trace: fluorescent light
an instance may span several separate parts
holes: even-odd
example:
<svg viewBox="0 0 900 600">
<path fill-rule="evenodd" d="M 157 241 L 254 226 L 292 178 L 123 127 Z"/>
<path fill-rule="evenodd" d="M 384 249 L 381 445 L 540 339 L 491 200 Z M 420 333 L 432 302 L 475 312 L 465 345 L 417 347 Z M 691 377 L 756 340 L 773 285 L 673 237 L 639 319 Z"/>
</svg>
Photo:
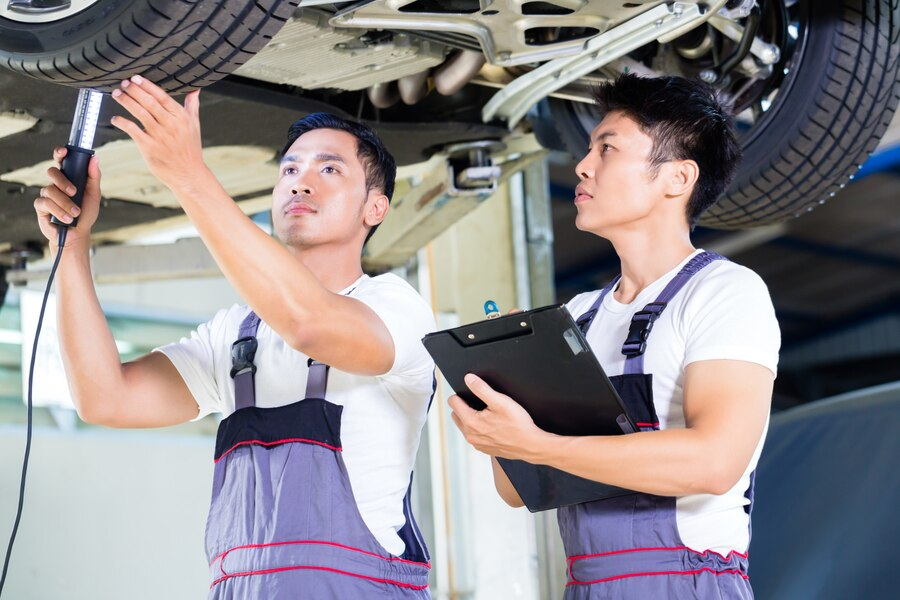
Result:
<svg viewBox="0 0 900 600">
<path fill-rule="evenodd" d="M 6 344 L 21 345 L 22 341 L 22 333 L 19 331 L 4 329 L 0 329 L 0 344 Z"/>
</svg>

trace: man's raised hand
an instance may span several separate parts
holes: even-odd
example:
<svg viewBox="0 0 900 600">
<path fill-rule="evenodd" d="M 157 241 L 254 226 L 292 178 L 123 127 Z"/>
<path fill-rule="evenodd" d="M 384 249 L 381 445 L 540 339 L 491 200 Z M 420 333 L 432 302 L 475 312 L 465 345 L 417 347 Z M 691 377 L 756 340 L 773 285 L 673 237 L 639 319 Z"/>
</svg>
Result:
<svg viewBox="0 0 900 600">
<path fill-rule="evenodd" d="M 199 89 L 187 94 L 184 105 L 180 104 L 159 87 L 138 75 L 122 82 L 119 88 L 112 92 L 113 99 L 129 112 L 140 124 L 123 117 L 113 117 L 111 124 L 127 134 L 136 144 L 151 171 L 157 178 L 171 189 L 190 184 L 196 180 L 198 171 L 207 168 L 203 160 L 199 114 Z"/>
</svg>

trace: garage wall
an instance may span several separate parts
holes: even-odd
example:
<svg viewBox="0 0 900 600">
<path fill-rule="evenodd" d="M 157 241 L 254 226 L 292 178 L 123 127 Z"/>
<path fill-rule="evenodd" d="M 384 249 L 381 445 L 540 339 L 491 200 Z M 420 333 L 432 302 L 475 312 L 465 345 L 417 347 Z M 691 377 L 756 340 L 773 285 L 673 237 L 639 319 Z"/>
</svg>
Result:
<svg viewBox="0 0 900 600">
<path fill-rule="evenodd" d="M 209 436 L 143 431 L 80 430 L 68 433 L 42 428 L 35 430 L 25 498 L 25 505 L 3 597 L 18 600 L 160 600 L 196 599 L 204 597 L 208 589 L 203 537 L 212 476 L 211 464 L 214 440 Z M 4 551 L 15 514 L 25 433 L 24 426 L 4 426 L 0 428 L 0 524 Z"/>
</svg>

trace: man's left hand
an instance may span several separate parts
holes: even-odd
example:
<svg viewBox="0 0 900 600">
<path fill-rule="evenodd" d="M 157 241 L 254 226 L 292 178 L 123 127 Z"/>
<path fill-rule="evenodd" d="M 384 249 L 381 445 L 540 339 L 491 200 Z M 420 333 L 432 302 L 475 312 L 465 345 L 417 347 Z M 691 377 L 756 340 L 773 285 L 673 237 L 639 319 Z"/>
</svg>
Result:
<svg viewBox="0 0 900 600">
<path fill-rule="evenodd" d="M 199 89 L 186 95 L 184 106 L 178 103 L 161 88 L 137 75 L 122 82 L 119 88 L 113 91 L 112 97 L 134 117 L 141 125 L 122 117 L 113 117 L 112 124 L 127 134 L 136 144 L 152 173 L 171 189 L 190 184 L 206 166 L 203 162 L 199 115 Z"/>
<path fill-rule="evenodd" d="M 488 455 L 511 459 L 533 461 L 538 458 L 538 451 L 544 439 L 552 435 L 538 428 L 525 410 L 511 398 L 494 390 L 485 382 L 474 374 L 467 374 L 464 381 L 470 390 L 488 406 L 480 411 L 471 408 L 459 395 L 452 395 L 448 400 L 452 418 L 469 443 L 478 450 Z"/>
</svg>

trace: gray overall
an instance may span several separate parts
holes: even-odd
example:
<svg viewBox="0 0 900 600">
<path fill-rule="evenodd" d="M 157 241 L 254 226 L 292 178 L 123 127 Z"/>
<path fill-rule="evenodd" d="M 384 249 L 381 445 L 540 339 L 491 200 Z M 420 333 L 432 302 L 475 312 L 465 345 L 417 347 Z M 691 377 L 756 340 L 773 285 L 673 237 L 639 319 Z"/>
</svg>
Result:
<svg viewBox="0 0 900 600">
<path fill-rule="evenodd" d="M 566 600 L 695 598 L 748 599 L 753 597 L 748 577 L 748 556 L 734 551 L 724 557 L 712 551 L 699 551 L 686 547 L 679 534 L 676 519 L 675 498 L 638 493 L 558 509 L 558 520 L 567 558 L 568 581 L 565 596 Z M 659 424 L 652 396 L 652 375 L 644 373 L 643 359 L 647 338 L 654 323 L 672 299 L 694 274 L 721 256 L 706 251 L 691 259 L 669 283 L 657 299 L 633 316 L 628 336 L 621 352 L 627 356 L 624 374 L 610 378 L 640 430 L 644 431 L 659 430 Z M 604 289 L 589 310 L 577 320 L 585 336 L 605 297 L 617 283 L 618 277 Z M 752 502 L 752 479 L 745 496 Z"/>
<path fill-rule="evenodd" d="M 328 366 L 311 360 L 305 399 L 277 408 L 257 408 L 254 387 L 256 336 L 259 319 L 252 311 L 241 325 L 239 339 L 231 346 L 236 403 L 235 412 L 221 422 L 217 434 L 212 497 L 206 532 L 206 544 L 210 568 L 210 598 L 250 600 L 341 599 L 427 599 L 430 563 L 426 547 L 411 512 L 408 488 L 403 505 L 406 523 L 398 533 L 407 546 L 403 556 L 392 556 L 376 540 L 361 517 L 351 489 L 340 440 L 342 407 L 325 399 Z"/>
</svg>

